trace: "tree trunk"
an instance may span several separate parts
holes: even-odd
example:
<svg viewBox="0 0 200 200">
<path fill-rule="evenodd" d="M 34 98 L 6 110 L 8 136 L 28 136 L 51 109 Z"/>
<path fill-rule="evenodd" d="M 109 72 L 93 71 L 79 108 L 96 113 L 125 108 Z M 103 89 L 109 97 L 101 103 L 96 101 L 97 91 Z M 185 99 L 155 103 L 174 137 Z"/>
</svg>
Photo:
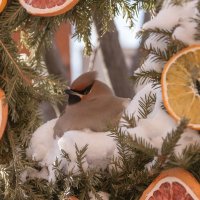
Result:
<svg viewBox="0 0 200 200">
<path fill-rule="evenodd" d="M 143 36 L 140 43 L 140 45 L 137 50 L 137 51 L 133 57 L 132 67 L 132 71 L 134 71 L 138 68 L 140 67 L 141 63 L 141 57 L 144 57 L 144 48 L 143 50 L 144 43 L 145 41 Z M 146 12 L 145 14 L 144 12 L 143 24 L 148 21 L 149 21 L 151 16 L 150 13 Z"/>
<path fill-rule="evenodd" d="M 110 24 L 112 32 L 109 32 L 105 33 L 102 37 L 101 29 L 102 31 L 102 24 L 100 18 L 96 17 L 95 15 L 94 20 L 95 24 L 98 36 L 99 36 L 100 46 L 102 51 L 103 57 L 106 67 L 108 71 L 109 77 L 113 87 L 115 94 L 120 97 L 132 97 L 133 90 L 131 88 L 131 83 L 129 80 L 128 70 L 123 53 L 122 49 L 119 42 L 118 36 L 118 32 L 116 27 L 114 21 L 111 21 Z"/>
<path fill-rule="evenodd" d="M 50 74 L 56 75 L 65 81 L 69 83 L 70 83 L 70 43 L 70 24 L 63 23 L 60 26 L 52 39 L 52 43 L 53 42 L 52 48 L 48 49 L 44 53 L 44 60 L 46 64 L 49 75 Z M 42 102 L 39 109 L 41 112 L 41 116 L 43 121 L 45 122 L 50 120 L 56 117 L 60 113 L 58 112 L 62 113 L 67 103 L 59 104 L 58 105 L 53 107 L 49 102 Z"/>
</svg>

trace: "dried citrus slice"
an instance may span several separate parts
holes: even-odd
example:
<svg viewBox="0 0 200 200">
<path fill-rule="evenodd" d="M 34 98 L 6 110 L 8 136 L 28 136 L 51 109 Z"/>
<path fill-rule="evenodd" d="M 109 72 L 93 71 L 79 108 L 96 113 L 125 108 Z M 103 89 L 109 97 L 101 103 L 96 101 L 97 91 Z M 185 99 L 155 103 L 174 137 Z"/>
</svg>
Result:
<svg viewBox="0 0 200 200">
<path fill-rule="evenodd" d="M 78 0 L 19 0 L 19 1 L 23 7 L 27 10 L 27 12 L 33 15 L 40 16 L 54 16 L 65 13 L 66 12 L 74 7 L 78 2 Z"/>
<path fill-rule="evenodd" d="M 4 94 L 3 90 L 0 89 L 0 140 L 4 132 L 5 126 L 6 128 L 8 113 L 8 106 L 6 102 L 5 101 L 5 92 Z"/>
<path fill-rule="evenodd" d="M 200 130 L 200 45 L 194 45 L 189 47 L 182 50 L 172 57 L 166 64 L 163 71 L 161 80 L 163 100 L 165 107 L 171 116 L 178 120 L 184 117 L 189 120 L 188 126 L 194 129 Z"/>
<path fill-rule="evenodd" d="M 0 13 L 3 11 L 7 3 L 7 0 L 0 0 Z"/>
<path fill-rule="evenodd" d="M 194 177 L 187 171 L 183 169 L 179 168 L 174 168 L 162 172 L 149 186 L 143 193 L 143 194 L 140 199 L 141 200 L 199 200 L 200 198 L 200 185 Z"/>
</svg>

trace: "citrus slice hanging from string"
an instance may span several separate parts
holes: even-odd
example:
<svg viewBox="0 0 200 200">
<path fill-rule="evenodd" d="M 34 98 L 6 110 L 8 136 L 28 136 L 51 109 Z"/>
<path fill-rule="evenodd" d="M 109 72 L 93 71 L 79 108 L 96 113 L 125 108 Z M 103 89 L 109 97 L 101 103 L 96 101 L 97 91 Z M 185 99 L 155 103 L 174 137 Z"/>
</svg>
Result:
<svg viewBox="0 0 200 200">
<path fill-rule="evenodd" d="M 5 101 L 5 95 L 4 91 L 0 89 L 0 140 L 2 137 L 7 123 L 8 113 L 8 105 Z"/>
<path fill-rule="evenodd" d="M 178 121 L 183 117 L 188 119 L 189 121 L 188 127 L 198 130 L 200 130 L 200 45 L 194 45 L 182 50 L 172 57 L 166 64 L 163 70 L 161 80 L 163 101 L 166 109 L 170 115 Z"/>
<path fill-rule="evenodd" d="M 78 2 L 78 0 L 19 0 L 19 1 L 24 8 L 25 8 L 27 12 L 33 15 L 40 16 L 54 16 L 65 13 L 66 12 L 73 8 Z"/>
<path fill-rule="evenodd" d="M 7 2 L 7 0 L 0 0 L 0 13 L 3 11 L 6 6 Z"/>
<path fill-rule="evenodd" d="M 196 179 L 187 171 L 183 169 L 179 168 L 171 168 L 173 169 L 166 170 L 162 172 L 161 173 L 149 186 L 143 193 L 143 194 L 140 199 L 141 200 L 162 200 L 160 199 L 167 200 L 199 200 L 200 198 L 200 185 Z"/>
</svg>

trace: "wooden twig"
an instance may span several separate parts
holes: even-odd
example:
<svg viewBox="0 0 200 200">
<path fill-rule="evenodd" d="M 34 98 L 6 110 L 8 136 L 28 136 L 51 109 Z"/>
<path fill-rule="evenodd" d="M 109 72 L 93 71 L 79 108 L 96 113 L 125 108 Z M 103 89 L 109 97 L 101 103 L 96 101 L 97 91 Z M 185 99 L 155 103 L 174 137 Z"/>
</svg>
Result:
<svg viewBox="0 0 200 200">
<path fill-rule="evenodd" d="M 88 71 L 93 71 L 95 66 L 94 67 L 96 57 L 99 49 L 100 47 L 100 43 L 98 39 L 96 48 L 94 48 L 92 55 L 90 57 L 89 62 Z"/>
<path fill-rule="evenodd" d="M 31 85 L 32 83 L 30 79 L 26 77 L 18 65 L 15 61 L 14 59 L 6 47 L 2 41 L 3 40 L 0 40 L 0 44 L 3 48 L 10 59 L 19 73 L 21 77 L 25 80 L 26 83 L 28 83 L 28 85 Z"/>
</svg>

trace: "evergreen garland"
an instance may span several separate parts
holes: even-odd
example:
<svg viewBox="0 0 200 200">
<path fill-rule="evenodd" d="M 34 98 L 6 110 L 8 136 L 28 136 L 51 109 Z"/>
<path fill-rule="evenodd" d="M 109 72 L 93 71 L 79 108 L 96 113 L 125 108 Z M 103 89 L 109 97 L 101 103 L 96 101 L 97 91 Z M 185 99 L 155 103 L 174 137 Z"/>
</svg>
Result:
<svg viewBox="0 0 200 200">
<path fill-rule="evenodd" d="M 116 140 L 119 153 L 119 157 L 113 159 L 110 167 L 103 171 L 93 170 L 84 171 L 83 168 L 85 155 L 87 151 L 87 145 L 82 149 L 76 148 L 79 173 L 74 175 L 71 171 L 66 175 L 59 167 L 61 163 L 57 159 L 54 164 L 54 167 L 57 172 L 57 179 L 54 184 L 42 179 L 30 179 L 22 183 L 22 175 L 25 169 L 40 169 L 36 162 L 27 160 L 25 150 L 29 142 L 31 135 L 39 125 L 40 121 L 37 109 L 40 102 L 46 100 L 54 104 L 64 100 L 63 90 L 67 85 L 55 77 L 49 76 L 44 76 L 45 68 L 43 64 L 43 51 L 51 46 L 52 35 L 62 21 L 70 21 L 75 27 L 75 32 L 74 37 L 84 41 L 86 53 L 90 54 L 92 47 L 90 39 L 94 13 L 101 18 L 103 25 L 102 34 L 109 30 L 109 22 L 122 10 L 124 15 L 130 22 L 130 26 L 133 26 L 134 20 L 133 15 L 139 12 L 141 8 L 152 11 L 157 4 L 157 12 L 160 8 L 163 1 L 147 0 L 138 0 L 134 1 L 122 0 L 107 0 L 103 1 L 95 0 L 82 0 L 70 11 L 65 14 L 55 17 L 48 18 L 31 16 L 20 6 L 18 0 L 13 0 L 0 16 L 0 87 L 5 91 L 8 104 L 9 104 L 9 116 L 8 125 L 3 138 L 0 142 L 0 199 L 11 200 L 26 199 L 30 200 L 59 199 L 64 199 L 70 194 L 78 196 L 80 200 L 89 199 L 89 192 L 93 193 L 97 199 L 101 199 L 97 191 L 101 190 L 110 193 L 110 199 L 124 200 L 127 199 L 138 199 L 144 190 L 163 169 L 179 166 L 189 170 L 200 182 L 200 145 L 194 144 L 186 147 L 181 155 L 175 155 L 174 149 L 187 124 L 187 120 L 182 120 L 178 127 L 166 136 L 163 140 L 162 148 L 160 152 L 145 140 L 139 137 L 132 138 L 129 134 L 121 129 L 116 128 L 111 131 L 111 135 Z M 141 36 L 147 37 L 154 35 L 159 40 L 165 40 L 168 45 L 167 51 L 161 51 L 152 47 L 149 48 L 145 47 L 148 55 L 150 54 L 154 55 L 152 58 L 154 62 L 166 62 L 176 52 L 186 46 L 179 41 L 172 40 L 171 35 L 172 31 L 161 30 L 157 29 L 153 30 L 149 30 L 141 31 Z M 124 115 L 124 119 L 127 127 L 136 127 L 136 121 L 147 117 L 155 103 L 156 99 L 152 93 L 140 100 L 138 109 L 140 115 L 137 120 L 132 116 Z M 19 30 L 24 34 L 23 43 L 30 51 L 29 65 L 19 56 L 17 47 L 12 38 L 12 32 Z M 142 71 L 133 75 L 137 83 L 140 81 L 143 83 L 150 81 L 159 85 L 161 72 L 140 70 Z M 61 156 L 69 161 L 68 153 L 63 151 Z M 172 3 L 180 5 L 183 1 L 174 0 Z M 200 39 L 199 32 L 199 26 L 197 26 L 197 32 L 196 39 Z M 199 19 L 194 19 L 200 24 Z M 200 10 L 199 2 L 197 8 Z"/>
</svg>

